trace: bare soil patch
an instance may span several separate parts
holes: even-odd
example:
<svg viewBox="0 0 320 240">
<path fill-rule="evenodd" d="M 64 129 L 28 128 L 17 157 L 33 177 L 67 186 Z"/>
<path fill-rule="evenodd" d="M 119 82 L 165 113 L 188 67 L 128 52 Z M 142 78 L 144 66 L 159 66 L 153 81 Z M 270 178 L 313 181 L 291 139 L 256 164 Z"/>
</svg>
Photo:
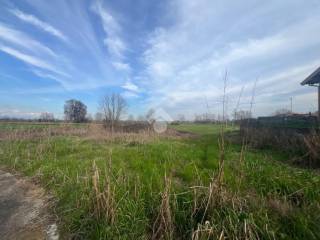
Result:
<svg viewBox="0 0 320 240">
<path fill-rule="evenodd" d="M 30 181 L 24 178 L 16 176 L 10 173 L 0 170 L 0 233 L 1 239 L 49 239 L 54 240 L 59 239 L 57 231 L 57 227 L 47 210 L 49 203 L 49 199 L 45 192 L 41 187 L 37 186 Z"/>
</svg>

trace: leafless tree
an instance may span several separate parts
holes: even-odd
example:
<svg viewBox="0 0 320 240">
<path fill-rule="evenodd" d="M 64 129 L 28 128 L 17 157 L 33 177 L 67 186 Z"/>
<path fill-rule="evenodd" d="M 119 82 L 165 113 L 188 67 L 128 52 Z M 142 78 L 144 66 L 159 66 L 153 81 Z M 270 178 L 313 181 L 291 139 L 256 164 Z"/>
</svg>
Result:
<svg viewBox="0 0 320 240">
<path fill-rule="evenodd" d="M 133 122 L 135 120 L 133 115 L 131 114 L 130 114 L 127 119 L 128 121 Z"/>
<path fill-rule="evenodd" d="M 127 104 L 124 98 L 118 93 L 111 93 L 113 94 L 108 94 L 103 97 L 100 103 L 100 107 L 102 112 L 106 128 L 108 126 L 109 126 L 111 131 L 114 132 L 114 128 L 118 124 L 122 114 L 126 111 Z"/>
<path fill-rule="evenodd" d="M 39 121 L 44 122 L 54 121 L 54 114 L 52 113 L 46 112 L 44 112 L 40 114 Z"/>
<path fill-rule="evenodd" d="M 141 115 L 140 114 L 137 118 L 138 123 L 139 122 L 143 122 L 147 120 L 146 119 L 145 116 Z"/>
<path fill-rule="evenodd" d="M 275 116 L 284 116 L 292 114 L 290 113 L 292 112 L 288 109 L 283 108 L 281 109 L 276 110 L 274 114 L 272 115 Z"/>
<path fill-rule="evenodd" d="M 239 120 L 243 120 L 252 118 L 252 115 L 250 111 L 240 110 L 236 111 L 234 113 L 234 120 L 239 121 Z"/>
<path fill-rule="evenodd" d="M 98 123 L 99 122 L 103 121 L 104 117 L 103 113 L 99 112 L 98 111 L 95 115 L 95 119 Z"/>
</svg>

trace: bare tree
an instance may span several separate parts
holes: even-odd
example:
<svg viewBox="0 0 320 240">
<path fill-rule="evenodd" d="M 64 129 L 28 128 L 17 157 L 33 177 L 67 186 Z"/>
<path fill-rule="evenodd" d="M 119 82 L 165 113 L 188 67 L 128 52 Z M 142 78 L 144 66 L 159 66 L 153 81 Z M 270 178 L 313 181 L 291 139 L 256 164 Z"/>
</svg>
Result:
<svg viewBox="0 0 320 240">
<path fill-rule="evenodd" d="M 80 101 L 78 100 L 72 99 L 65 102 L 64 109 L 65 118 L 67 121 L 78 122 L 84 122 L 86 119 L 87 110 L 87 106 Z"/>
<path fill-rule="evenodd" d="M 100 103 L 100 107 L 102 112 L 106 128 L 108 125 L 113 133 L 115 127 L 119 122 L 121 115 L 125 112 L 127 105 L 126 101 L 125 100 L 120 94 L 116 93 L 112 93 L 111 95 L 105 95 L 102 99 Z"/>
<path fill-rule="evenodd" d="M 146 119 L 145 116 L 141 115 L 140 114 L 137 118 L 138 123 L 139 122 L 143 122 L 147 120 Z"/>
<path fill-rule="evenodd" d="M 46 112 L 44 112 L 40 114 L 39 121 L 44 122 L 54 121 L 54 114 L 52 113 Z"/>
<path fill-rule="evenodd" d="M 131 114 L 129 115 L 127 120 L 131 122 L 133 122 L 135 120 L 133 115 Z"/>
<path fill-rule="evenodd" d="M 240 110 L 236 111 L 234 113 L 234 120 L 239 121 L 252 118 L 252 115 L 250 111 Z"/>
<path fill-rule="evenodd" d="M 290 115 L 292 112 L 288 109 L 283 108 L 281 109 L 276 110 L 274 114 L 272 115 L 275 116 L 283 116 Z"/>
<path fill-rule="evenodd" d="M 95 115 L 95 120 L 99 122 L 103 121 L 104 117 L 103 113 L 99 112 L 98 111 Z"/>
</svg>

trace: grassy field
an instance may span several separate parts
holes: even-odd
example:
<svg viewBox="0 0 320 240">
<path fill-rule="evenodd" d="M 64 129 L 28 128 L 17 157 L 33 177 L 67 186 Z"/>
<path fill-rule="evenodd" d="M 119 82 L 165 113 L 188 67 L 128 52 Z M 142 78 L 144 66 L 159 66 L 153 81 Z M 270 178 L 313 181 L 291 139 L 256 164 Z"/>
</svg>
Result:
<svg viewBox="0 0 320 240">
<path fill-rule="evenodd" d="M 226 141 L 224 153 L 219 146 L 219 138 L 220 126 L 208 124 L 188 124 L 171 126 L 177 130 L 195 133 L 189 136 L 174 134 L 157 135 L 148 133 L 132 134 L 120 134 L 116 136 L 104 137 L 98 134 L 90 134 L 91 128 L 86 125 L 81 126 L 87 131 L 81 134 L 68 134 L 68 130 L 61 134 L 52 135 L 49 130 L 39 137 L 32 134 L 21 137 L 10 136 L 11 128 L 0 123 L 0 131 L 7 132 L 0 139 L 0 165 L 14 169 L 33 177 L 51 193 L 56 200 L 53 212 L 59 216 L 59 230 L 64 238 L 89 239 L 252 239 L 320 239 L 320 176 L 312 171 L 288 166 L 284 163 L 287 156 L 282 153 L 268 150 L 262 151 L 251 150 L 243 151 L 242 146 Z M 236 134 L 236 128 L 226 128 L 227 132 Z M 51 128 L 60 126 L 47 126 Z"/>
<path fill-rule="evenodd" d="M 68 123 L 54 122 L 50 123 L 32 122 L 0 122 L 0 130 L 25 130 L 40 129 L 54 127 L 58 127 L 62 125 L 71 125 L 74 127 L 83 127 L 87 125 L 84 123 L 74 123 L 70 124 Z"/>
</svg>

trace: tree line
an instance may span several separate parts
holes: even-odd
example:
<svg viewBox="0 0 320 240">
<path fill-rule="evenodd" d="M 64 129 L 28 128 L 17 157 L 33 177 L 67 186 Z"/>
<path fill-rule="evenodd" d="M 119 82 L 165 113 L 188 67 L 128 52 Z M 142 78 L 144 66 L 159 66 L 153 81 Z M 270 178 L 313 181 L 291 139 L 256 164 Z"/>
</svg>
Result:
<svg viewBox="0 0 320 240">
<path fill-rule="evenodd" d="M 127 103 L 123 97 L 118 93 L 112 93 L 111 95 L 106 95 L 100 100 L 99 105 L 99 111 L 96 115 L 96 119 L 99 121 L 103 121 L 104 125 L 109 128 L 113 131 L 116 126 L 125 112 L 127 107 Z M 74 99 L 70 99 L 65 102 L 64 107 L 64 112 L 65 120 L 70 122 L 79 123 L 87 121 L 87 106 L 79 100 Z"/>
</svg>

